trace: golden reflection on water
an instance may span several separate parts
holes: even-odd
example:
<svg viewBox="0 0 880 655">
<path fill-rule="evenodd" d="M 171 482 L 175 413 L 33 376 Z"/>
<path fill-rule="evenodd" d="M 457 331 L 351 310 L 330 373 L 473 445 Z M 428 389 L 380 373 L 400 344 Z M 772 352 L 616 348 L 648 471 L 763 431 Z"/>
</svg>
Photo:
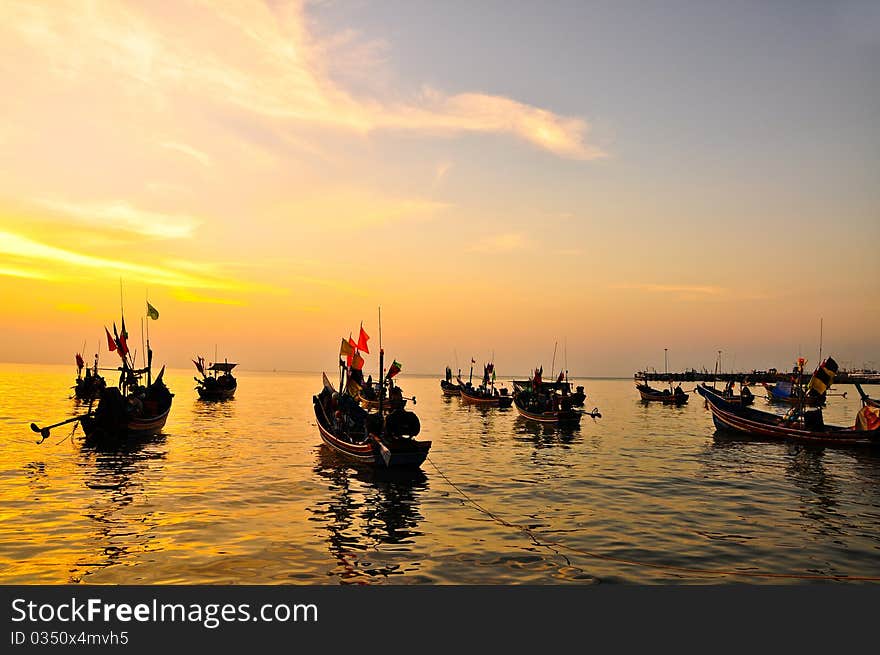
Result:
<svg viewBox="0 0 880 655">
<path fill-rule="evenodd" d="M 408 394 L 416 394 L 423 438 L 434 440 L 430 459 L 419 472 L 399 475 L 354 468 L 320 447 L 310 399 L 320 386 L 320 374 L 242 373 L 236 399 L 214 403 L 197 400 L 189 371 L 169 371 L 166 375 L 176 399 L 164 434 L 110 453 L 84 448 L 79 434 L 60 427 L 39 447 L 28 423 L 57 420 L 83 410 L 68 394 L 73 375 L 67 367 L 1 366 L 0 378 L 0 581 L 7 583 L 380 583 L 473 583 L 728 582 L 737 578 L 697 577 L 665 569 L 625 565 L 582 555 L 585 551 L 658 565 L 724 570 L 880 575 L 878 520 L 880 516 L 880 457 L 866 450 L 824 450 L 717 435 L 699 397 L 683 407 L 641 404 L 630 381 L 585 380 L 589 407 L 598 406 L 604 417 L 564 429 L 531 423 L 510 410 L 479 408 L 441 395 L 437 378 L 408 376 L 400 381 Z M 859 405 L 855 400 L 835 398 L 825 414 L 828 423 L 851 424 Z M 537 537 L 493 520 L 464 500 L 462 492 L 508 522 L 529 528 Z M 582 552 L 550 547 L 547 542 L 562 543 Z M 459 488 L 453 489 L 432 462 Z"/>
</svg>

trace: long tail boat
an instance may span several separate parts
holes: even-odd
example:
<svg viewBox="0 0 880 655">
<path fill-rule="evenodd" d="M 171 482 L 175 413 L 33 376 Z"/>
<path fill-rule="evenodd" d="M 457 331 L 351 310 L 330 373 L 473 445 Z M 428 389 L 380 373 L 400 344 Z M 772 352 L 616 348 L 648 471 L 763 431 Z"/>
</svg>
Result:
<svg viewBox="0 0 880 655">
<path fill-rule="evenodd" d="M 651 387 L 645 383 L 639 384 L 637 381 L 636 388 L 643 402 L 661 402 L 664 404 L 681 405 L 687 403 L 689 398 L 689 394 L 683 391 L 680 385 L 673 390 L 659 390 Z"/>
<path fill-rule="evenodd" d="M 742 384 L 740 394 L 734 394 L 732 385 L 728 385 L 724 390 L 719 390 L 714 387 L 710 387 L 706 382 L 700 385 L 711 391 L 720 395 L 731 404 L 738 404 L 742 406 L 753 405 L 755 397 L 748 388 L 748 387 Z"/>
<path fill-rule="evenodd" d="M 340 387 L 345 391 L 337 392 L 327 377 L 323 374 L 323 388 L 319 394 L 313 397 L 315 416 L 322 442 L 328 447 L 353 462 L 387 468 L 407 468 L 420 467 L 427 457 L 432 442 L 415 440 L 420 431 L 420 422 L 415 414 L 399 407 L 386 414 L 384 393 L 385 389 L 384 352 L 380 345 L 380 378 L 378 406 L 376 413 L 371 413 L 360 405 L 356 396 L 349 392 L 352 388 L 356 389 L 358 385 L 351 385 L 351 368 L 340 361 Z M 350 381 L 343 386 L 347 374 Z"/>
<path fill-rule="evenodd" d="M 669 382 L 669 389 L 660 390 L 653 388 L 647 384 L 647 377 L 640 383 L 636 377 L 636 388 L 643 402 L 660 402 L 664 404 L 677 405 L 682 405 L 688 402 L 689 394 L 683 391 L 680 384 L 673 389 L 671 379 L 668 375 L 668 349 L 664 349 L 664 355 L 665 373 Z"/>
<path fill-rule="evenodd" d="M 93 367 L 89 368 L 85 367 L 85 363 L 81 354 L 76 352 L 77 377 L 73 388 L 75 397 L 80 400 L 89 401 L 97 399 L 106 387 L 106 381 L 98 372 L 98 356 L 96 353 Z"/>
<path fill-rule="evenodd" d="M 484 366 L 484 372 L 482 383 L 476 387 L 470 383 L 463 383 L 459 377 L 459 387 L 461 399 L 463 403 L 487 407 L 509 408 L 513 404 L 513 399 L 506 388 L 497 389 L 494 384 L 495 376 L 494 363 L 489 363 Z"/>
<path fill-rule="evenodd" d="M 227 361 L 213 363 L 205 368 L 204 358 L 198 357 L 193 362 L 202 376 L 201 378 L 193 377 L 197 384 L 196 388 L 200 399 L 212 401 L 232 399 L 237 389 L 237 381 L 231 372 L 238 365 Z"/>
<path fill-rule="evenodd" d="M 113 336 L 107 331 L 108 349 L 117 352 L 121 359 L 121 366 L 117 369 L 121 373 L 118 386 L 105 388 L 100 394 L 96 409 L 90 404 L 87 413 L 41 428 L 32 422 L 31 429 L 41 435 L 41 443 L 48 438 L 51 428 L 70 423 L 78 423 L 82 426 L 86 443 L 102 446 L 116 446 L 135 439 L 152 436 L 159 433 L 165 425 L 171 408 L 173 395 L 163 381 L 164 365 L 156 378 L 152 380 L 152 362 L 153 354 L 148 337 L 146 343 L 147 355 L 144 367 L 139 369 L 134 367 L 134 358 L 130 352 L 127 343 L 128 337 L 123 316 L 121 331 L 117 331 L 115 323 Z"/>
<path fill-rule="evenodd" d="M 527 419 L 544 424 L 578 424 L 584 414 L 598 419 L 601 415 L 597 409 L 587 412 L 573 408 L 570 398 L 543 386 L 541 378 L 542 368 L 535 370 L 535 375 L 531 380 L 522 382 L 514 383 L 513 404 L 519 414 Z"/>
<path fill-rule="evenodd" d="M 880 408 L 864 405 L 858 415 L 854 426 L 848 427 L 825 425 L 821 408 L 805 411 L 802 406 L 793 408 L 784 416 L 730 403 L 716 391 L 701 385 L 696 391 L 707 400 L 716 429 L 723 432 L 732 432 L 772 440 L 811 443 L 823 446 L 880 446 Z"/>
<path fill-rule="evenodd" d="M 792 376 L 792 380 L 778 382 L 772 387 L 764 383 L 768 399 L 772 401 L 794 405 L 817 407 L 824 405 L 827 399 L 827 393 L 839 368 L 838 364 L 833 358 L 829 357 L 816 368 L 807 384 L 803 386 L 800 381 L 803 374 L 803 367 L 806 362 L 805 358 L 799 358 Z"/>
<path fill-rule="evenodd" d="M 460 385 L 452 382 L 452 372 L 451 368 L 447 366 L 445 379 L 440 381 L 440 385 L 444 395 L 447 396 L 460 396 Z"/>
</svg>

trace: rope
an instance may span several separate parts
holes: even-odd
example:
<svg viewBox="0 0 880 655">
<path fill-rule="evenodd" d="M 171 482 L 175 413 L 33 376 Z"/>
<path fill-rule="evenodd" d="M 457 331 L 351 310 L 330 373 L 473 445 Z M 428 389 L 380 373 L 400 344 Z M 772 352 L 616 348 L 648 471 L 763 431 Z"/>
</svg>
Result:
<svg viewBox="0 0 880 655">
<path fill-rule="evenodd" d="M 501 525 L 520 531 L 537 545 L 557 552 L 556 548 L 592 558 L 632 566 L 650 568 L 694 575 L 722 577 L 727 576 L 768 579 L 880 582 L 880 576 L 829 575 L 763 572 L 759 571 L 752 572 L 717 569 L 704 569 L 662 564 L 611 556 L 571 546 L 556 541 L 541 538 L 529 527 L 509 521 L 482 506 L 456 484 L 428 457 L 427 459 L 442 478 L 468 503 L 482 513 Z"/>
</svg>

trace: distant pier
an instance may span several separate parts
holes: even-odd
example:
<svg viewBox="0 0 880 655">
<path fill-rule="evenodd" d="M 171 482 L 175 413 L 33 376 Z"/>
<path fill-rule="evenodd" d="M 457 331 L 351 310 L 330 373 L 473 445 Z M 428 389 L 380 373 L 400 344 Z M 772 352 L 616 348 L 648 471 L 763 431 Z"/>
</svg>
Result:
<svg viewBox="0 0 880 655">
<path fill-rule="evenodd" d="M 717 373 L 693 370 L 689 371 L 664 373 L 653 371 L 643 371 L 634 373 L 634 379 L 647 381 L 662 382 L 668 381 L 679 382 L 727 382 L 732 381 L 740 383 L 746 382 L 750 384 L 763 383 L 773 383 L 790 380 L 797 372 L 785 371 L 777 371 L 772 369 L 768 371 L 759 371 L 728 373 Z M 837 385 L 846 384 L 876 385 L 880 383 L 880 373 L 850 373 L 841 371 L 836 374 L 833 384 Z M 812 371 L 802 373 L 802 379 L 809 380 Z"/>
</svg>

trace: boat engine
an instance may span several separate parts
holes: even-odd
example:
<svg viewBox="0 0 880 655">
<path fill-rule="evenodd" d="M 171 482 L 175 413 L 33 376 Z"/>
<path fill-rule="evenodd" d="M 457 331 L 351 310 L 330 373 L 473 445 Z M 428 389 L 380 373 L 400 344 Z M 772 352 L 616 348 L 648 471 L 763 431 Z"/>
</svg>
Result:
<svg viewBox="0 0 880 655">
<path fill-rule="evenodd" d="M 401 409 L 396 409 L 387 416 L 385 424 L 385 431 L 388 436 L 397 437 L 406 435 L 414 437 L 420 433 L 420 421 L 415 413 Z"/>
</svg>

